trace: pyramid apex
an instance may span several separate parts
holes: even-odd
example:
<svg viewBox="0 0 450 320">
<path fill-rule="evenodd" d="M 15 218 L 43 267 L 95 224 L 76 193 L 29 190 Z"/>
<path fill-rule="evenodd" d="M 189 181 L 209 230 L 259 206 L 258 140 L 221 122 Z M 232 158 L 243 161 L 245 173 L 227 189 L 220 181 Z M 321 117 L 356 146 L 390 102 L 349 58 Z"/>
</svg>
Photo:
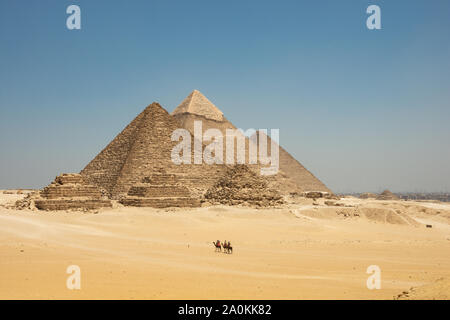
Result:
<svg viewBox="0 0 450 320">
<path fill-rule="evenodd" d="M 210 101 L 198 90 L 194 89 L 181 103 L 172 113 L 172 115 L 188 113 L 198 115 L 210 119 L 217 121 L 223 121 L 223 112 L 221 111 Z"/>
<path fill-rule="evenodd" d="M 157 102 L 155 101 L 153 102 L 146 107 L 146 108 L 157 107 L 162 108 L 162 106 Z"/>
<path fill-rule="evenodd" d="M 151 104 L 147 106 L 144 110 L 144 112 L 148 112 L 163 111 L 165 113 L 169 113 L 157 102 L 152 102 Z"/>
</svg>

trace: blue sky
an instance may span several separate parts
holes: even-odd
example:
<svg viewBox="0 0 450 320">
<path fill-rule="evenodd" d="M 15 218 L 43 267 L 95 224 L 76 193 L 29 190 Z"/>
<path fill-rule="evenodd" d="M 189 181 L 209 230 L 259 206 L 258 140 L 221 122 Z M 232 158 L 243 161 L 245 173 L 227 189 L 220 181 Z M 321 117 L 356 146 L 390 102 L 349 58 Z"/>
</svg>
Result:
<svg viewBox="0 0 450 320">
<path fill-rule="evenodd" d="M 0 188 L 33 188 L 45 186 L 61 172 L 78 172 L 148 104 L 157 100 L 170 112 L 194 89 L 198 89 L 220 108 L 228 119 L 241 128 L 280 128 L 280 144 L 335 192 L 382 191 L 385 187 L 395 191 L 450 191 L 450 4 L 449 0 L 417 1 L 265 1 L 261 0 L 217 1 L 162 1 L 0 0 Z M 382 13 L 382 30 L 367 30 L 366 25 L 366 8 L 371 4 L 379 5 Z M 73 3 L 81 7 L 82 30 L 66 29 L 66 8 Z"/>
</svg>

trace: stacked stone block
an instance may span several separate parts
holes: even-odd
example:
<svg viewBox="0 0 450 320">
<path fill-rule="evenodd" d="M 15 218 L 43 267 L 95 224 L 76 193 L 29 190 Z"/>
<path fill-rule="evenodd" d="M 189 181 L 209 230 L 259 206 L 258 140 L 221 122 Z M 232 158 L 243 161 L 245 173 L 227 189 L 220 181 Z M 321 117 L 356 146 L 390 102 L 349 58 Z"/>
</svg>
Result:
<svg viewBox="0 0 450 320">
<path fill-rule="evenodd" d="M 192 197 L 187 187 L 179 183 L 179 180 L 175 174 L 166 174 L 163 169 L 159 169 L 158 171 L 149 177 L 144 177 L 141 182 L 131 187 L 127 196 L 121 199 L 120 202 L 124 205 L 128 206 L 161 208 L 172 207 L 200 207 L 200 202 L 197 198 Z"/>
<path fill-rule="evenodd" d="M 230 205 L 246 205 L 262 207 L 273 206 L 285 203 L 284 202 L 279 192 L 268 187 L 267 181 L 262 177 L 253 172 L 247 165 L 236 165 L 230 167 L 223 177 L 211 188 L 206 192 L 204 197 L 208 202 Z"/>
<path fill-rule="evenodd" d="M 87 183 L 80 174 L 63 174 L 55 178 L 55 179 L 51 184 L 43 189 L 40 193 L 40 198 L 35 200 L 35 206 L 41 210 L 69 210 L 74 209 L 91 210 L 106 207 L 112 207 L 111 201 L 108 199 L 104 199 L 101 192 L 98 187 Z"/>
</svg>

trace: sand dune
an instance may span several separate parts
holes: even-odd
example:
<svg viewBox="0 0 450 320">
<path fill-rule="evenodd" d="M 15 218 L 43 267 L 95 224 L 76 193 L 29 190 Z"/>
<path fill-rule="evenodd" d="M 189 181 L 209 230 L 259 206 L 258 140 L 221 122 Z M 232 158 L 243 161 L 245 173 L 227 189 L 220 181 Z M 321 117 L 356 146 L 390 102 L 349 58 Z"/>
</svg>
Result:
<svg viewBox="0 0 450 320">
<path fill-rule="evenodd" d="M 314 205 L 311 199 L 299 199 L 279 208 L 269 209 L 217 206 L 192 209 L 170 209 L 132 208 L 115 205 L 113 209 L 103 209 L 97 213 L 22 211 L 0 207 L 0 298 L 51 299 L 290 299 L 343 299 L 448 298 L 450 273 L 450 205 L 442 204 L 435 208 L 416 202 L 363 200 L 351 198 L 337 201 L 346 206 L 327 206 L 320 200 Z M 81 269 L 81 290 L 67 290 L 66 285 L 66 267 L 77 264 Z M 366 286 L 368 265 L 377 265 L 381 268 L 382 286 L 381 290 L 369 290 Z M 216 239 L 231 240 L 234 248 L 234 254 L 215 253 L 212 243 Z M 17 196 L 1 194 L 0 203 L 4 206 L 16 200 Z M 433 228 L 426 228 L 424 224 L 432 224 Z"/>
</svg>

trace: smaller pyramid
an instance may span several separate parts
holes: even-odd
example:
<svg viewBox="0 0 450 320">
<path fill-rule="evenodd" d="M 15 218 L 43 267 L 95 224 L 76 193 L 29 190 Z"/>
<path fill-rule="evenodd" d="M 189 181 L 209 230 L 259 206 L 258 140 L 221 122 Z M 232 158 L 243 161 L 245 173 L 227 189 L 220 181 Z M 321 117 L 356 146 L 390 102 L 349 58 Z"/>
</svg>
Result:
<svg viewBox="0 0 450 320">
<path fill-rule="evenodd" d="M 200 201 L 192 197 L 188 189 L 183 185 L 179 184 L 179 178 L 174 174 L 167 174 L 164 169 L 160 168 L 155 173 L 148 177 L 144 177 L 141 181 L 130 188 L 126 197 L 123 198 L 119 201 L 124 205 L 128 206 L 161 208 L 172 207 L 200 207 Z"/>
<path fill-rule="evenodd" d="M 189 114 L 193 114 L 205 117 L 205 118 L 217 121 L 223 121 L 223 113 L 210 101 L 200 92 L 197 90 L 193 90 L 181 103 L 172 113 L 172 115 L 187 113 Z"/>
<path fill-rule="evenodd" d="M 80 174 L 63 174 L 57 177 L 56 177 L 54 181 L 40 192 L 40 198 L 35 200 L 35 207 L 41 210 L 64 210 L 77 209 L 88 210 L 97 209 L 105 207 L 112 207 L 111 201 L 106 199 L 99 188 L 86 182 Z"/>
<path fill-rule="evenodd" d="M 399 200 L 399 197 L 398 197 L 390 191 L 388 190 L 386 190 L 381 193 L 381 194 L 376 197 L 376 200 Z"/>
<path fill-rule="evenodd" d="M 377 197 L 377 195 L 376 194 L 367 192 L 368 193 L 364 193 L 360 194 L 359 198 L 362 199 L 376 199 Z"/>
<path fill-rule="evenodd" d="M 276 191 L 269 188 L 267 183 L 264 178 L 258 175 L 254 172 L 246 165 L 235 165 L 229 167 L 224 176 L 212 187 L 205 193 L 204 198 L 209 201 L 215 203 L 219 203 L 229 205 L 253 205 L 263 207 L 278 205 L 283 203 L 281 195 Z"/>
</svg>

